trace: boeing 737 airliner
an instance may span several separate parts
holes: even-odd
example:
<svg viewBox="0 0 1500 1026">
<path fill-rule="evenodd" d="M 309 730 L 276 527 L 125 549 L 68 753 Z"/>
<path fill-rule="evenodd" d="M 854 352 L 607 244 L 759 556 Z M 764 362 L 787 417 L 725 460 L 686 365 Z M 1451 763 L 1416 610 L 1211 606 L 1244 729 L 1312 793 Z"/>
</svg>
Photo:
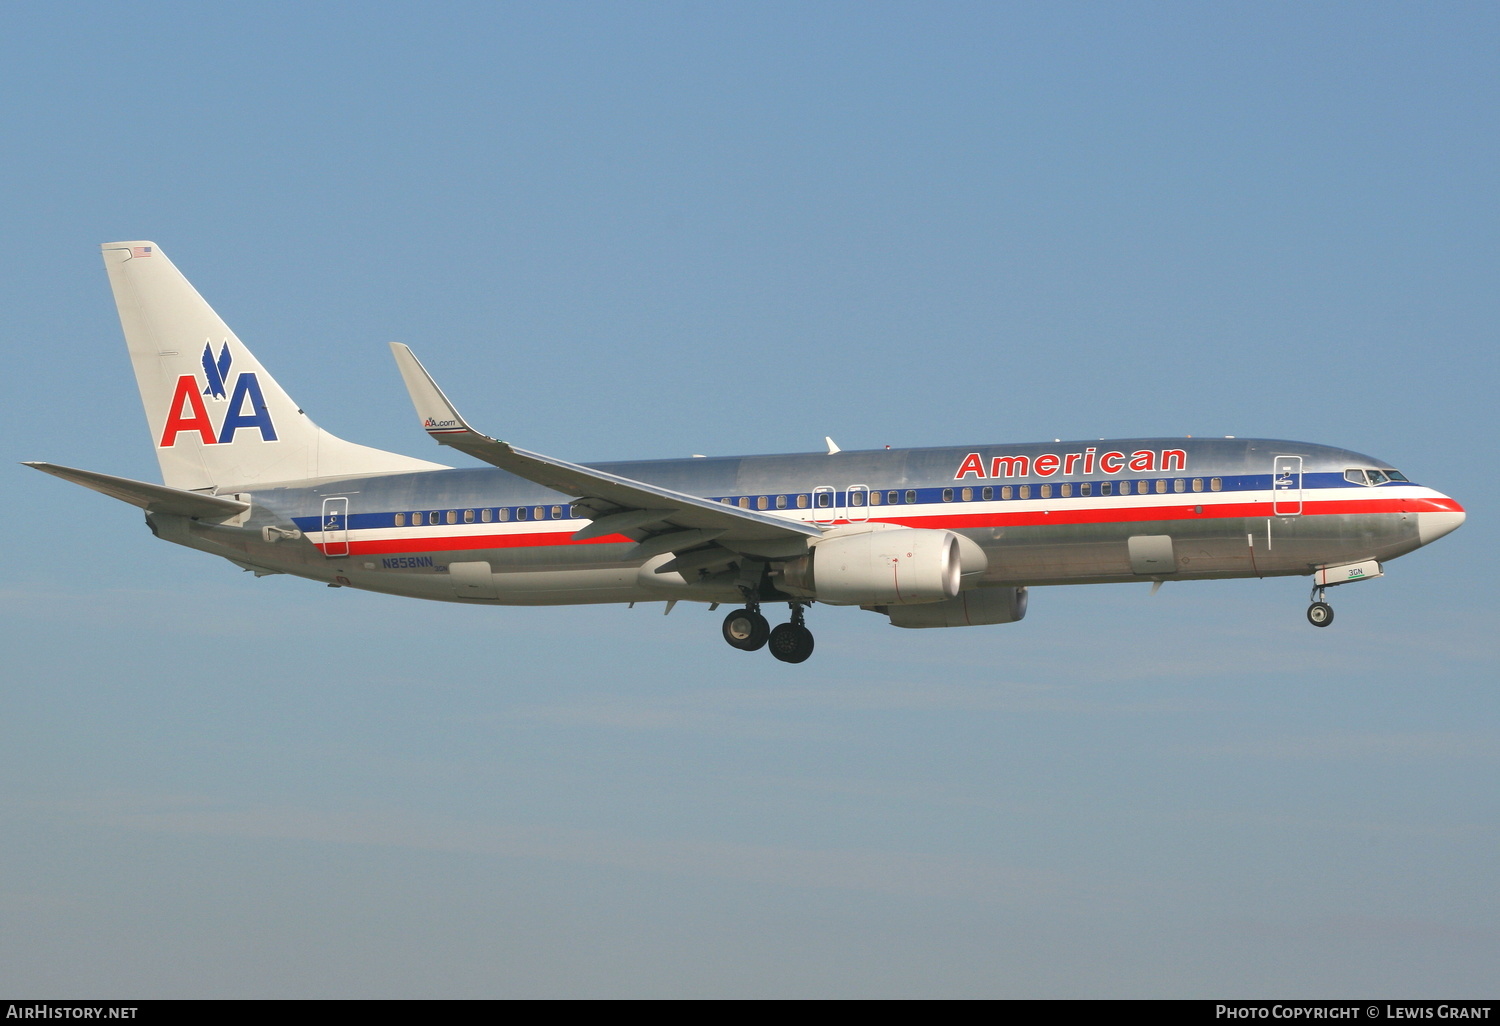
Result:
<svg viewBox="0 0 1500 1026">
<path fill-rule="evenodd" d="M 1466 512 L 1449 496 L 1414 483 L 1384 461 L 1326 445 L 1259 439 L 1131 439 L 842 452 L 667 460 L 581 465 L 516 448 L 473 430 L 404 344 L 391 347 L 421 423 L 433 439 L 490 466 L 457 469 L 347 442 L 315 426 L 153 242 L 120 242 L 101 247 L 163 477 L 161 485 L 43 463 L 28 465 L 140 507 L 157 537 L 226 558 L 257 575 L 288 573 L 338 586 L 465 603 L 534 605 L 686 600 L 737 606 L 722 622 L 725 641 L 745 651 L 766 647 L 782 662 L 802 662 L 814 648 L 803 614 L 811 603 L 858 606 L 909 628 L 1003 624 L 1023 619 L 1030 586 L 1304 575 L 1313 578 L 1309 622 L 1325 628 L 1333 619 L 1325 588 L 1381 576 L 1382 564 L 1456 530 Z M 789 621 L 771 629 L 760 608 L 767 603 L 788 606 Z"/>
</svg>

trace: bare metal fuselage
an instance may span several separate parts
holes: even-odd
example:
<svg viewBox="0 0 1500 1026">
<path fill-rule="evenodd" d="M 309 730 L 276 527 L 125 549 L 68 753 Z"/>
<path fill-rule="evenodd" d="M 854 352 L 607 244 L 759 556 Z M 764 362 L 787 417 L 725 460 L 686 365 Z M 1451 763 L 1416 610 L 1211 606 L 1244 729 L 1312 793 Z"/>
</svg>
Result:
<svg viewBox="0 0 1500 1026">
<path fill-rule="evenodd" d="M 582 465 L 528 450 L 483 433 L 467 422 L 407 345 L 389 347 L 421 425 L 434 442 L 488 466 L 463 470 L 346 441 L 318 427 L 152 241 L 127 241 L 100 247 L 162 474 L 161 485 L 38 461 L 37 469 L 142 508 L 158 537 L 222 556 L 255 573 L 290 573 L 340 586 L 453 602 L 536 605 L 685 600 L 735 604 L 721 628 L 730 646 L 798 664 L 815 646 L 803 612 L 810 603 L 862 606 L 909 628 L 1012 623 L 1025 617 L 1028 586 L 1298 575 L 1314 576 L 1308 620 L 1320 628 L 1333 622 L 1324 587 L 1382 576 L 1381 564 L 1453 531 L 1466 515 L 1458 503 L 1359 453 L 1305 443 L 1248 439 L 1135 439 L 853 452 L 775 455 Z M 761 604 L 787 603 L 789 621 L 772 629 Z"/>
<path fill-rule="evenodd" d="M 597 469 L 728 504 L 833 528 L 875 523 L 954 531 L 983 548 L 989 566 L 965 588 L 1306 575 L 1323 566 L 1393 559 L 1445 533 L 1463 517 L 1459 506 L 1439 492 L 1402 480 L 1366 486 L 1348 481 L 1346 471 L 1387 466 L 1355 452 L 1303 443 L 1252 439 L 1132 439 L 1073 443 L 712 458 L 597 465 Z M 655 573 L 665 557 L 629 558 L 639 540 L 619 534 L 576 542 L 572 536 L 590 523 L 571 508 L 570 498 L 493 468 L 383 475 L 252 491 L 252 509 L 237 524 L 221 525 L 153 513 L 153 527 L 162 538 L 221 555 L 253 569 L 294 574 L 341 585 L 436 600 L 526 605 L 678 600 L 733 602 L 741 598 L 734 570 Z M 1100 466 L 1102 454 L 1182 453 L 1164 469 L 1132 471 L 1118 458 Z M 1072 475 L 1060 473 L 1067 455 L 1087 451 L 1094 458 L 1071 460 Z"/>
</svg>

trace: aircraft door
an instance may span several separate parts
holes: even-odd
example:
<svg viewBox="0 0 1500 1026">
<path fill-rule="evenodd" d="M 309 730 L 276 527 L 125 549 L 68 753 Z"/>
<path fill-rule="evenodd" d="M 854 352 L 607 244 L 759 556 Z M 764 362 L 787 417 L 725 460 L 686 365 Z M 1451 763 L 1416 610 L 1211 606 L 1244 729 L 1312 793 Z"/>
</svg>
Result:
<svg viewBox="0 0 1500 1026">
<path fill-rule="evenodd" d="M 324 555 L 330 557 L 344 557 L 349 555 L 348 524 L 348 497 L 332 497 L 323 499 L 321 523 L 321 549 Z"/>
<path fill-rule="evenodd" d="M 847 486 L 845 517 L 851 523 L 864 522 L 870 519 L 869 499 L 869 489 L 867 485 L 861 484 Z"/>
<path fill-rule="evenodd" d="M 1303 505 L 1302 490 L 1303 456 L 1275 456 L 1273 466 L 1272 482 L 1273 498 L 1273 516 L 1292 516 L 1301 514 Z"/>
<path fill-rule="evenodd" d="M 837 520 L 839 511 L 836 506 L 836 496 L 835 489 L 831 486 L 817 486 L 812 490 L 813 519 L 815 523 L 831 524 Z"/>
</svg>

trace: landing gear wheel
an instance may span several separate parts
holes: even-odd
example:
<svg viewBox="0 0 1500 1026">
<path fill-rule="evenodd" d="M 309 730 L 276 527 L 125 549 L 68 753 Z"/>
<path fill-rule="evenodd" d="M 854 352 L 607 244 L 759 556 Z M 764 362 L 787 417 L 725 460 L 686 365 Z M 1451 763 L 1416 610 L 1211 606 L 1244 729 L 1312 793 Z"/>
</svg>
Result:
<svg viewBox="0 0 1500 1026">
<path fill-rule="evenodd" d="M 744 651 L 754 651 L 764 646 L 771 632 L 767 620 L 757 611 L 747 608 L 731 611 L 724 619 L 722 629 L 724 638 L 731 646 Z"/>
<path fill-rule="evenodd" d="M 1327 627 L 1333 622 L 1334 612 L 1329 604 L 1319 601 L 1310 605 L 1307 611 L 1307 619 L 1314 627 Z"/>
<path fill-rule="evenodd" d="M 804 626 L 794 623 L 780 624 L 770 632 L 769 647 L 772 655 L 779 660 L 788 663 L 799 663 L 805 661 L 813 653 L 814 641 L 812 633 Z"/>
</svg>

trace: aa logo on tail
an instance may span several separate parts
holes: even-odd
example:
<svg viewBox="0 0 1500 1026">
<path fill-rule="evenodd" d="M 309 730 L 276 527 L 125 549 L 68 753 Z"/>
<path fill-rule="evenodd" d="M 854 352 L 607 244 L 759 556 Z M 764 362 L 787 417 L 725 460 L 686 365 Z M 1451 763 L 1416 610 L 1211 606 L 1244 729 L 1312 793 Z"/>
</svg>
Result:
<svg viewBox="0 0 1500 1026">
<path fill-rule="evenodd" d="M 207 341 L 202 356 L 204 379 L 201 387 L 195 375 L 179 376 L 170 404 L 159 447 L 173 447 L 180 433 L 196 434 L 204 445 L 228 444 L 234 441 L 236 432 L 243 428 L 257 428 L 263 441 L 277 441 L 277 436 L 255 372 L 244 372 L 235 376 L 231 391 L 228 386 L 233 358 L 225 341 L 216 359 Z M 204 400 L 205 395 L 224 408 L 221 423 L 216 431 Z"/>
<path fill-rule="evenodd" d="M 210 346 L 207 342 L 202 356 L 202 361 L 207 381 L 203 394 L 222 400 L 226 398 L 225 382 L 231 362 L 231 355 L 225 342 L 222 346 L 217 362 L 213 359 Z"/>
</svg>

